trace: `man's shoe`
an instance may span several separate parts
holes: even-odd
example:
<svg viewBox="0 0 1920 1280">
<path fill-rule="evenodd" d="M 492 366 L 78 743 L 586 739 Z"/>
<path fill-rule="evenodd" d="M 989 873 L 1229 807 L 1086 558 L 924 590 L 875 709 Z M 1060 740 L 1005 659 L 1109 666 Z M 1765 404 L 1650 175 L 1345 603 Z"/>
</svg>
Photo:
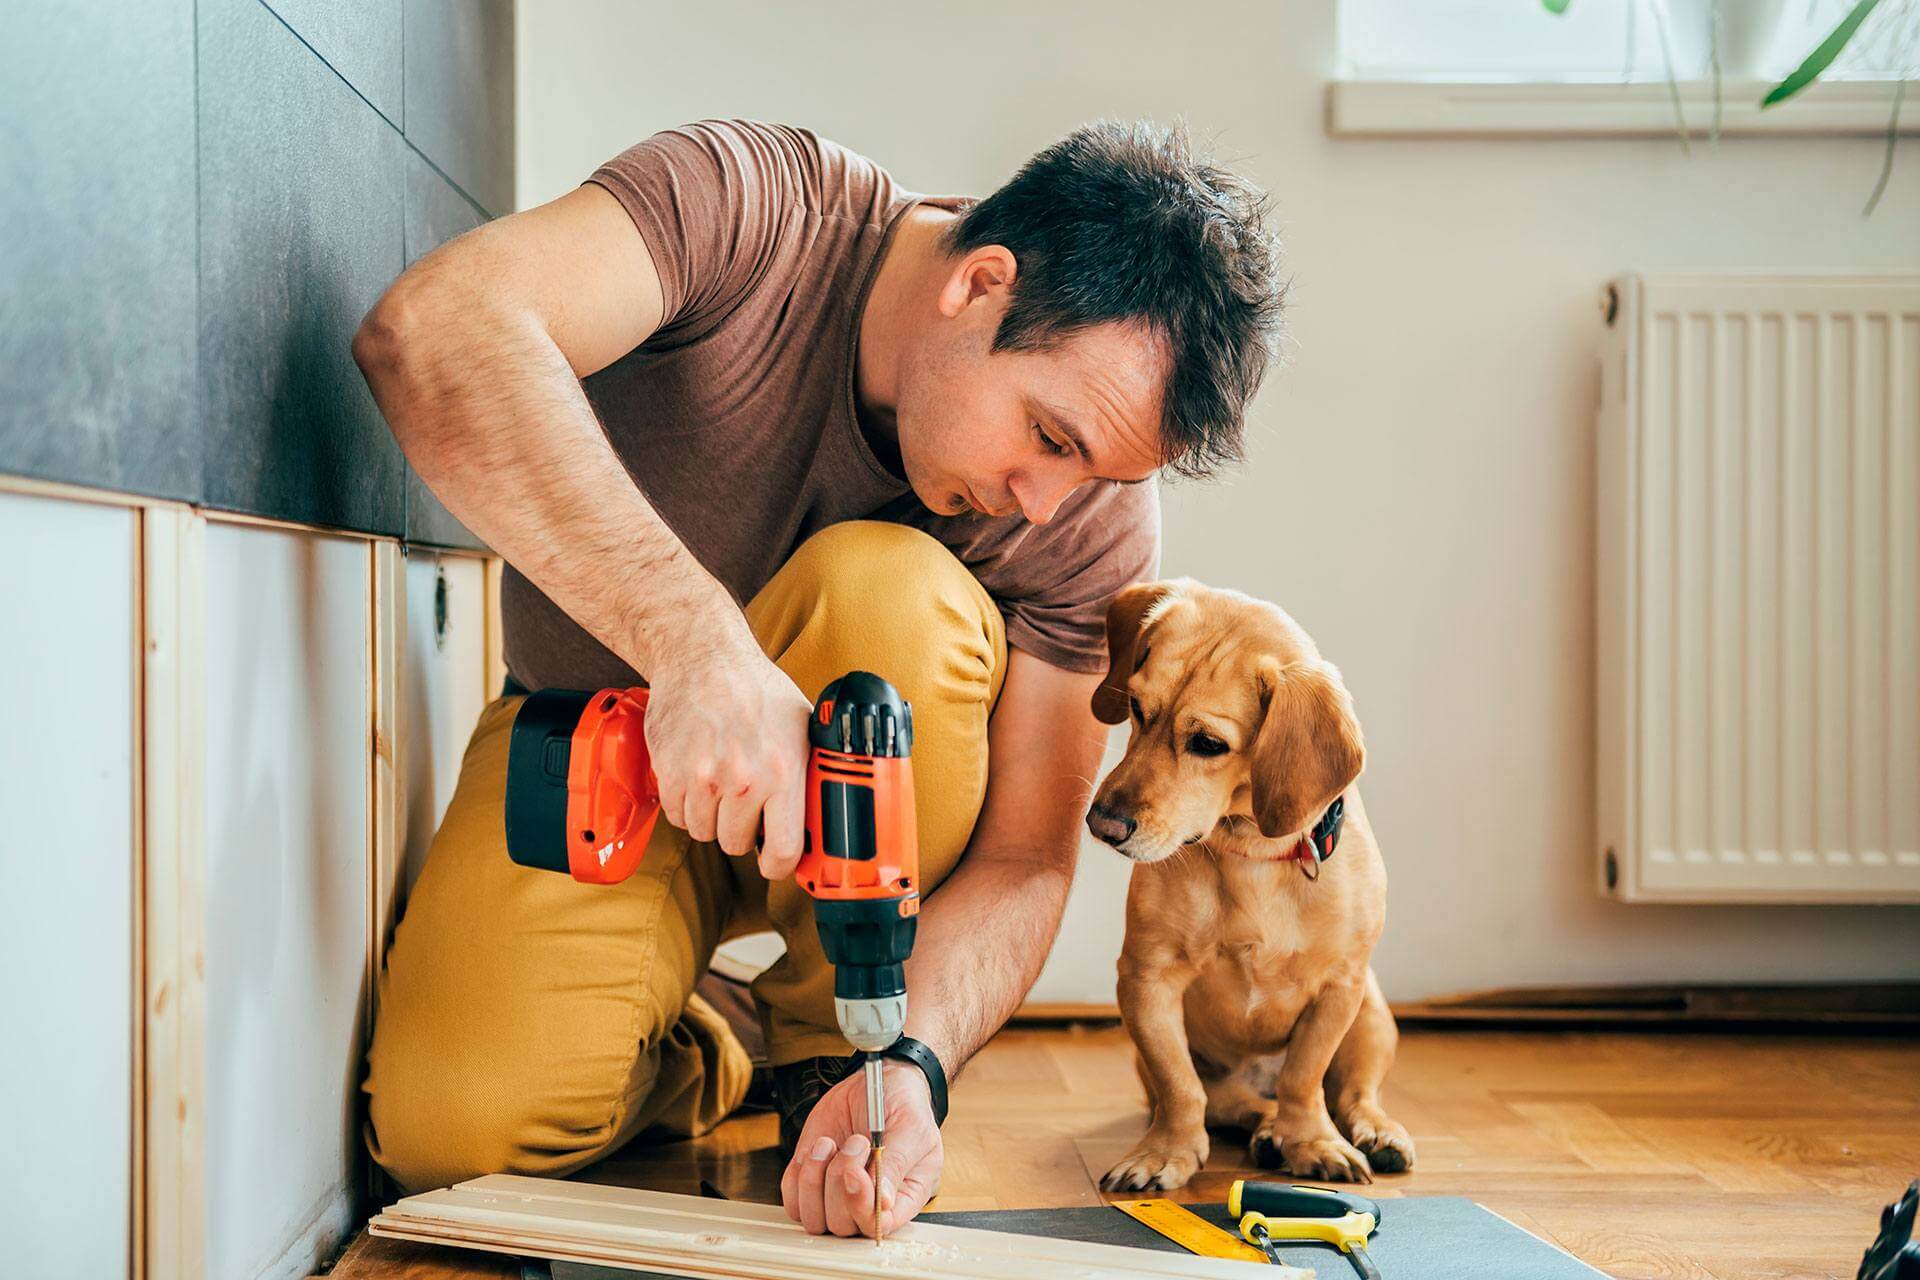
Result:
<svg viewBox="0 0 1920 1280">
<path fill-rule="evenodd" d="M 855 1070 L 858 1064 L 853 1057 L 813 1057 L 773 1068 L 772 1075 L 776 1106 L 779 1116 L 779 1142 L 783 1157 L 788 1160 L 792 1159 L 808 1116 L 824 1094 Z"/>
</svg>

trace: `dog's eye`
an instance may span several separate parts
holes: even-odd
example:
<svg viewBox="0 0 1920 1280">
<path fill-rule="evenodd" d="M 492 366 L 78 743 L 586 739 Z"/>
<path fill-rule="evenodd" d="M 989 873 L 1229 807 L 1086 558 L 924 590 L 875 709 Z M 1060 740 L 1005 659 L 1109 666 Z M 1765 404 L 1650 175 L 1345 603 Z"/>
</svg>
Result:
<svg viewBox="0 0 1920 1280">
<path fill-rule="evenodd" d="M 1193 754 L 1210 757 L 1222 755 L 1228 752 L 1229 746 L 1225 741 L 1204 732 L 1197 732 L 1188 739 L 1188 750 Z"/>
<path fill-rule="evenodd" d="M 1130 696 L 1129 701 L 1130 714 L 1136 723 L 1144 724 L 1145 718 L 1143 709 L 1138 699 Z"/>
</svg>

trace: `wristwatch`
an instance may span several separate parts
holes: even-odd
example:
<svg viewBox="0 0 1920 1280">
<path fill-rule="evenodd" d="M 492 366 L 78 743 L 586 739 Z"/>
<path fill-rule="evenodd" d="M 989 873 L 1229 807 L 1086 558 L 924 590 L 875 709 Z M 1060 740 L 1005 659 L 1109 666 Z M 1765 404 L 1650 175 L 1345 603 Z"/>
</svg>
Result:
<svg viewBox="0 0 1920 1280">
<path fill-rule="evenodd" d="M 938 1058 L 928 1046 L 913 1038 L 902 1036 L 888 1048 L 876 1054 L 856 1053 L 856 1062 L 863 1062 L 869 1057 L 901 1060 L 919 1067 L 928 1081 L 932 1108 L 937 1127 L 944 1124 L 949 1108 L 947 1075 Z"/>
</svg>

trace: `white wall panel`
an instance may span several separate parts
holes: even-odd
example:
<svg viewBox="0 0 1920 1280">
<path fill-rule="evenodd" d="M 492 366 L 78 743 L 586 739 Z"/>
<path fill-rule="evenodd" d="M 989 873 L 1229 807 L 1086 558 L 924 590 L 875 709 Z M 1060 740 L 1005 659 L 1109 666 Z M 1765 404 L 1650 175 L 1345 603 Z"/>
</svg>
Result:
<svg viewBox="0 0 1920 1280">
<path fill-rule="evenodd" d="M 358 1147 L 354 1123 L 363 1052 L 368 942 L 369 551 L 363 542 L 244 526 L 212 525 L 206 536 L 206 862 L 208 1275 L 214 1280 L 305 1275 L 342 1238 L 350 1222 Z"/>
<path fill-rule="evenodd" d="M 0 700 L 10 727 L 0 738 L 0 974 L 0 1131 L 6 1141 L 0 1172 L 0 1267 L 7 1275 L 108 1277 L 128 1274 L 131 1194 L 134 853 L 133 827 L 134 511 L 124 508 L 0 493 Z"/>
<path fill-rule="evenodd" d="M 496 690 L 486 688 L 485 560 L 473 557 L 436 555 L 415 549 L 406 564 L 406 617 L 400 766 L 406 803 L 402 897 L 417 879 L 432 837 L 452 796 L 466 746 L 482 710 Z"/>
</svg>

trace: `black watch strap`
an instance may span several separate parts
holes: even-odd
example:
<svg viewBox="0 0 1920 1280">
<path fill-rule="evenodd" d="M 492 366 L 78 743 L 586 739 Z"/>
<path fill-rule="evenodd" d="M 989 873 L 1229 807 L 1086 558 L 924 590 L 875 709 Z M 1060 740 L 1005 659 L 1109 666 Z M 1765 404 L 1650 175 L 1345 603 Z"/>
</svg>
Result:
<svg viewBox="0 0 1920 1280">
<path fill-rule="evenodd" d="M 922 1042 L 902 1035 L 893 1045 L 873 1056 L 896 1059 L 912 1063 L 921 1069 L 929 1084 L 931 1103 L 936 1125 L 943 1125 L 949 1110 L 948 1083 L 944 1068 L 932 1050 Z"/>
</svg>

